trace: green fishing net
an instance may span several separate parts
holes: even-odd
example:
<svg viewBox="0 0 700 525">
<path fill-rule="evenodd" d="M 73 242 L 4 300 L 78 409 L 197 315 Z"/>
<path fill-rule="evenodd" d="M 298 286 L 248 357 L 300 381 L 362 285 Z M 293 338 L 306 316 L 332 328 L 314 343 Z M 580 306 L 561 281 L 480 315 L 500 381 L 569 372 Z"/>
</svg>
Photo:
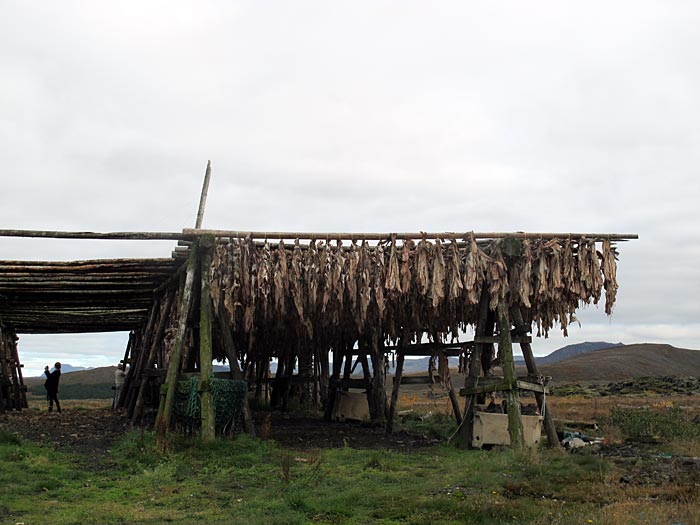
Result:
<svg viewBox="0 0 700 525">
<path fill-rule="evenodd" d="M 209 387 L 212 393 L 215 408 L 216 430 L 217 434 L 231 434 L 242 429 L 242 413 L 244 400 L 247 393 L 247 382 L 242 380 L 220 379 L 212 376 L 209 380 Z M 173 412 L 176 426 L 186 433 L 195 434 L 201 430 L 201 401 L 198 377 L 193 377 L 186 381 L 179 381 L 176 386 Z"/>
</svg>

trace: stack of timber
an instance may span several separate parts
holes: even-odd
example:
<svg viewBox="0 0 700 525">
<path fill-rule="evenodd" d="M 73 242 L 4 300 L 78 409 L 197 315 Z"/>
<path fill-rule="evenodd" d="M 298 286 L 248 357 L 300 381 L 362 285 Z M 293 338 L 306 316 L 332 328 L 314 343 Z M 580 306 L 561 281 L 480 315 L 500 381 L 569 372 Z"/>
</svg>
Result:
<svg viewBox="0 0 700 525">
<path fill-rule="evenodd" d="M 22 371 L 23 366 L 20 362 L 17 347 L 18 338 L 13 330 L 0 325 L 0 413 L 13 410 L 20 410 L 27 408 L 26 387 L 24 383 Z"/>
<path fill-rule="evenodd" d="M 128 331 L 141 324 L 147 316 L 153 301 L 153 290 L 169 278 L 177 269 L 178 263 L 171 258 L 161 259 L 124 259 L 63 262 L 25 261 L 0 261 L 0 320 L 20 333 L 67 333 L 116 331 Z"/>
</svg>

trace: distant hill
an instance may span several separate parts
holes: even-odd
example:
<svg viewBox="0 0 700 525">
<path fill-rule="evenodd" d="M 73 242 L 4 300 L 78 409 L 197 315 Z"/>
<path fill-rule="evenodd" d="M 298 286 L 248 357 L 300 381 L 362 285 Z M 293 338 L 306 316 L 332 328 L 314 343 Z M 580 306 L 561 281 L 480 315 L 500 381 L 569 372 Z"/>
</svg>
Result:
<svg viewBox="0 0 700 525">
<path fill-rule="evenodd" d="M 62 375 L 65 374 L 72 373 L 80 371 L 93 370 L 93 367 L 72 366 L 72 365 L 65 363 L 61 363 L 61 371 Z M 35 377 L 41 378 L 45 377 L 43 373 L 39 376 Z M 49 365 L 50 369 L 53 369 L 53 365 Z"/>
<path fill-rule="evenodd" d="M 80 370 L 68 373 L 63 373 L 63 366 L 59 386 L 59 399 L 104 399 L 113 397 L 114 393 L 111 386 L 114 386 L 114 376 L 116 366 L 102 367 Z M 45 380 L 45 376 L 24 378 L 29 392 L 38 395 L 45 395 L 45 390 L 43 385 Z"/>
<path fill-rule="evenodd" d="M 594 342 L 585 342 L 581 343 L 575 344 L 565 346 L 553 352 L 546 356 L 536 358 L 537 366 L 552 364 L 571 358 L 575 356 L 607 348 L 620 347 L 624 346 L 624 343 Z"/>
<path fill-rule="evenodd" d="M 670 345 L 646 343 L 611 347 L 582 354 L 551 364 L 538 367 L 541 373 L 551 376 L 556 383 L 577 382 L 603 380 L 608 381 L 647 376 L 691 376 L 700 374 L 700 351 L 676 348 Z"/>
</svg>

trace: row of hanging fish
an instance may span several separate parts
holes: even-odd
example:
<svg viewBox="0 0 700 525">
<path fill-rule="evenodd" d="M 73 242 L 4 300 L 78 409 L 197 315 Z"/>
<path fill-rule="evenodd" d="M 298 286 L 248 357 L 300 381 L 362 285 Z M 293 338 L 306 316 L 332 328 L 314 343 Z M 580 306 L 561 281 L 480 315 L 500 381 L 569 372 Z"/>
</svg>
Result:
<svg viewBox="0 0 700 525">
<path fill-rule="evenodd" d="M 503 239 L 479 242 L 471 235 L 462 240 L 402 241 L 394 238 L 378 243 L 312 242 L 308 245 L 260 242 L 249 239 L 233 239 L 217 243 L 211 269 L 213 302 L 216 308 L 223 308 L 236 332 L 251 335 L 296 329 L 312 338 L 318 331 L 365 335 L 377 329 L 383 336 L 396 340 L 403 332 L 449 333 L 456 338 L 459 331 L 476 323 L 483 287 L 488 291 L 489 307 L 494 310 L 499 302 L 521 307 L 530 321 L 545 335 L 557 323 L 564 332 L 582 303 L 597 304 L 605 290 L 605 313 L 611 314 L 618 286 L 616 276 L 617 249 L 608 239 L 597 243 L 592 239 L 530 239 L 519 241 L 514 255 Z"/>
</svg>

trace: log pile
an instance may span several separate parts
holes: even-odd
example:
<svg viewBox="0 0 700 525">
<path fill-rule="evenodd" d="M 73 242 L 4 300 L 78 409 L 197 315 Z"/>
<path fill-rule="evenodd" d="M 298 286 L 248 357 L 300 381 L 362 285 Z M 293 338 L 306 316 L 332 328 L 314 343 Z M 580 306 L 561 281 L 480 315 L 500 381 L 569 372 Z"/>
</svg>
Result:
<svg viewBox="0 0 700 525">
<path fill-rule="evenodd" d="M 153 302 L 153 290 L 173 274 L 179 264 L 174 259 L 125 259 L 59 262 L 27 261 L 0 261 L 0 320 L 20 333 L 56 333 L 73 332 L 128 331 L 144 323 Z"/>
</svg>

